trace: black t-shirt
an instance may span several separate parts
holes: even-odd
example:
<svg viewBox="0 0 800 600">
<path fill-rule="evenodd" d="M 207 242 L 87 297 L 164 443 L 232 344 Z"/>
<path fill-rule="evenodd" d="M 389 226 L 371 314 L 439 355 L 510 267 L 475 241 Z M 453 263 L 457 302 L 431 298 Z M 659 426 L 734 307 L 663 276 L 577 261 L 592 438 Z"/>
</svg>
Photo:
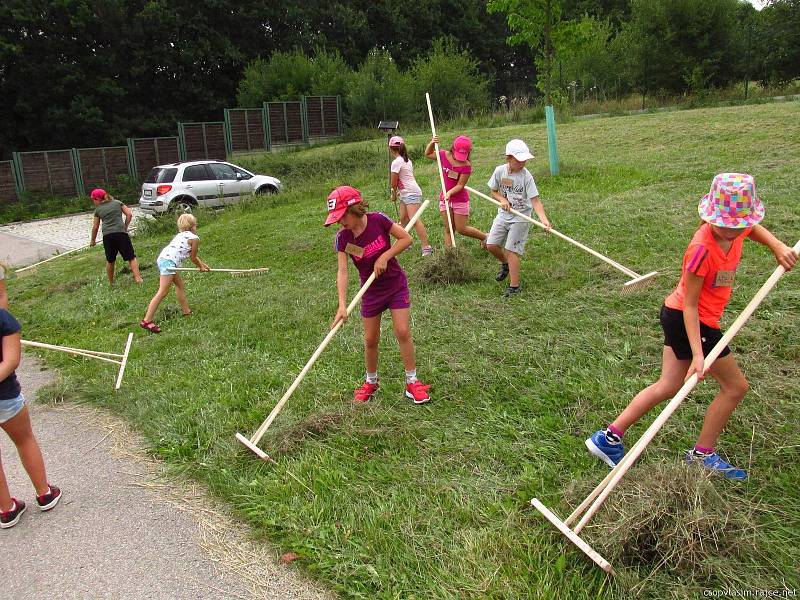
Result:
<svg viewBox="0 0 800 600">
<path fill-rule="evenodd" d="M 18 333 L 21 329 L 20 323 L 5 309 L 0 309 L 0 362 L 3 358 L 2 347 L 2 338 L 11 335 Z M 14 371 L 10 375 L 0 382 L 0 400 L 7 400 L 15 398 L 21 394 L 21 388 Z"/>
</svg>

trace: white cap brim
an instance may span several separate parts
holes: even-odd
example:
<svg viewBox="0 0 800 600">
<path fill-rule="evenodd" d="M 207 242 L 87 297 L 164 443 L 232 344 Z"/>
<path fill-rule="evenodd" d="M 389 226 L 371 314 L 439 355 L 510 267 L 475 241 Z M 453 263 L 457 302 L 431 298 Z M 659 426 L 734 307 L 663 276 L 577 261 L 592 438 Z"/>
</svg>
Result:
<svg viewBox="0 0 800 600">
<path fill-rule="evenodd" d="M 534 155 L 529 152 L 525 153 L 520 153 L 512 154 L 512 155 L 516 160 L 521 161 L 526 161 L 534 158 Z"/>
</svg>

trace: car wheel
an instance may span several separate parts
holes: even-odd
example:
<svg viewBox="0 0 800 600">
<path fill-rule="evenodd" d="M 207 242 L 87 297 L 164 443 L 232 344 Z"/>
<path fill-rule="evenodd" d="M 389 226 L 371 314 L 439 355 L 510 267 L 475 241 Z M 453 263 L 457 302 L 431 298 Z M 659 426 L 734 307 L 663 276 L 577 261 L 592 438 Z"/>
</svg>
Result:
<svg viewBox="0 0 800 600">
<path fill-rule="evenodd" d="M 186 198 L 180 198 L 172 202 L 171 207 L 172 212 L 179 214 L 192 214 L 193 210 L 196 208 L 196 204 L 190 199 Z"/>
<path fill-rule="evenodd" d="M 279 191 L 273 186 L 269 185 L 265 185 L 260 187 L 256 190 L 256 194 L 260 195 L 275 194 Z"/>
</svg>

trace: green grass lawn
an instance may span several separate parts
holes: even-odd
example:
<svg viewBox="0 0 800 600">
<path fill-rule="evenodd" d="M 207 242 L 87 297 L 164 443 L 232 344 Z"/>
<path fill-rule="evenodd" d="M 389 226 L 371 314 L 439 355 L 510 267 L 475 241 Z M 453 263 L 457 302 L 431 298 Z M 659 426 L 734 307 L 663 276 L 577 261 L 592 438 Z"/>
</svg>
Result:
<svg viewBox="0 0 800 600">
<path fill-rule="evenodd" d="M 523 294 L 505 302 L 494 276 L 498 265 L 471 240 L 460 239 L 471 267 L 484 276 L 476 283 L 441 288 L 421 281 L 419 245 L 401 257 L 412 291 L 412 322 L 420 377 L 432 386 L 433 403 L 416 407 L 402 397 L 403 369 L 389 323 L 384 323 L 380 362 L 381 390 L 368 406 L 353 406 L 352 390 L 363 376 L 362 327 L 353 317 L 299 387 L 260 444 L 279 464 L 263 463 L 233 440 L 237 430 L 249 436 L 262 422 L 326 334 L 336 308 L 334 230 L 322 228 L 327 191 L 345 182 L 360 188 L 373 208 L 394 214 L 388 200 L 384 140 L 247 158 L 241 162 L 281 177 L 289 191 L 217 214 L 199 214 L 200 256 L 213 267 L 272 267 L 267 277 L 235 278 L 211 274 L 186 276 L 192 318 L 182 318 L 172 295 L 156 317 L 165 332 L 155 337 L 136 326 L 157 286 L 156 268 L 144 269 L 145 285 L 136 287 L 126 275 L 113 290 L 106 285 L 101 250 L 54 262 L 9 282 L 12 310 L 23 322 L 25 338 L 119 352 L 128 331 L 137 332 L 122 390 L 113 394 L 113 369 L 96 362 L 47 353 L 48 362 L 64 372 L 64 381 L 47 392 L 50 398 L 93 402 L 124 416 L 144 434 L 156 457 L 209 485 L 260 536 L 302 556 L 298 564 L 346 598 L 559 598 L 698 597 L 704 588 L 800 588 L 798 537 L 800 381 L 800 284 L 795 273 L 785 277 L 734 342 L 734 350 L 753 387 L 719 442 L 722 452 L 751 472 L 749 484 L 712 481 L 721 502 L 702 510 L 721 517 L 749 508 L 754 526 L 742 553 L 734 537 L 704 550 L 715 568 L 687 570 L 677 559 L 661 564 L 646 552 L 614 563 L 621 576 L 612 581 L 563 539 L 528 503 L 536 495 L 562 517 L 608 470 L 584 450 L 583 438 L 613 418 L 637 391 L 658 377 L 662 339 L 657 317 L 661 301 L 677 282 L 682 254 L 698 222 L 697 203 L 718 171 L 752 172 L 767 207 L 764 225 L 792 246 L 800 233 L 797 199 L 800 164 L 800 104 L 795 102 L 589 120 L 559 126 L 562 176 L 549 178 L 543 124 L 468 131 L 475 142 L 472 186 L 482 191 L 509 138 L 525 138 L 537 157 L 530 165 L 554 227 L 641 273 L 660 271 L 656 284 L 636 296 L 620 297 L 625 275 L 534 227 L 523 264 Z M 620 486 L 643 482 L 679 462 L 681 453 L 693 443 L 716 385 L 701 385 L 672 418 Z M 768 249 L 748 243 L 723 327 L 730 324 L 775 267 Z M 598 517 L 581 535 L 593 546 L 614 557 L 614 513 L 626 508 L 613 493 Z M 143 265 L 150 265 L 174 232 L 170 222 L 153 227 L 134 241 Z M 437 180 L 434 164 L 420 157 L 424 135 L 410 138 L 419 183 L 431 197 Z M 472 223 L 486 231 L 496 211 L 488 202 L 474 197 Z M 433 209 L 425 217 L 436 250 L 441 252 L 442 226 Z M 691 521 L 697 514 L 670 514 L 671 521 Z M 630 430 L 633 442 L 652 418 Z M 351 268 L 351 294 L 358 288 Z"/>
</svg>

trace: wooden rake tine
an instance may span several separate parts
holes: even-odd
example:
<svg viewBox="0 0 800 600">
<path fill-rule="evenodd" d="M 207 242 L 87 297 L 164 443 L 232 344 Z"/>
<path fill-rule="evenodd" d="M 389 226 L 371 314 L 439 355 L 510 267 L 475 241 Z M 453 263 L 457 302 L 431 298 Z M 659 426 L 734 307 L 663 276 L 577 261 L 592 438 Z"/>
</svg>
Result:
<svg viewBox="0 0 800 600">
<path fill-rule="evenodd" d="M 596 513 L 612 491 L 670 417 L 697 384 L 698 378 L 694 373 L 685 383 L 642 436 L 623 458 L 575 510 L 567 519 L 561 521 L 535 497 L 530 503 L 536 508 L 571 541 L 605 571 L 613 574 L 613 568 L 582 539 L 578 535 L 588 522 Z M 783 266 L 778 266 L 704 360 L 704 371 L 708 370 L 725 347 L 741 329 L 752 314 L 786 271 Z M 800 253 L 800 240 L 792 247 L 795 254 Z M 573 529 L 569 527 L 582 513 L 584 515 Z"/>
<path fill-rule="evenodd" d="M 654 271 L 644 275 L 640 275 L 634 271 L 556 230 L 551 228 L 548 232 L 574 245 L 610 265 L 633 279 L 631 279 L 623 285 L 622 293 L 627 294 L 633 291 L 641 289 L 649 284 L 658 273 Z M 525 219 L 535 225 L 543 229 L 547 229 L 545 225 L 529 216 L 510 208 L 509 212 Z M 497 205 L 501 206 L 500 202 L 490 196 L 476 190 L 468 186 L 464 186 L 468 191 Z"/>
<path fill-rule="evenodd" d="M 236 433 L 235 438 L 262 459 L 274 462 L 269 456 L 258 447 L 260 441 L 278 414 L 321 354 L 342 326 L 344 321 L 340 320 L 333 327 L 309 359 L 297 377 L 281 398 L 265 420 L 250 439 L 240 433 Z M 358 304 L 365 293 L 375 280 L 375 273 L 373 272 L 349 304 L 346 310 L 348 317 Z M 404 228 L 406 232 L 410 231 L 430 203 L 430 200 L 425 200 L 417 211 Z"/>
<path fill-rule="evenodd" d="M 438 142 L 435 146 L 435 152 L 441 189 L 441 193 L 445 196 L 445 184 Z M 452 219 L 450 213 L 450 205 L 449 200 L 445 197 L 444 203 L 446 208 L 448 227 L 453 249 L 456 247 L 456 243 L 453 228 Z M 431 128 L 433 137 L 436 133 L 433 114 L 430 99 L 429 93 L 426 92 L 425 96 L 427 105 Z"/>
</svg>

